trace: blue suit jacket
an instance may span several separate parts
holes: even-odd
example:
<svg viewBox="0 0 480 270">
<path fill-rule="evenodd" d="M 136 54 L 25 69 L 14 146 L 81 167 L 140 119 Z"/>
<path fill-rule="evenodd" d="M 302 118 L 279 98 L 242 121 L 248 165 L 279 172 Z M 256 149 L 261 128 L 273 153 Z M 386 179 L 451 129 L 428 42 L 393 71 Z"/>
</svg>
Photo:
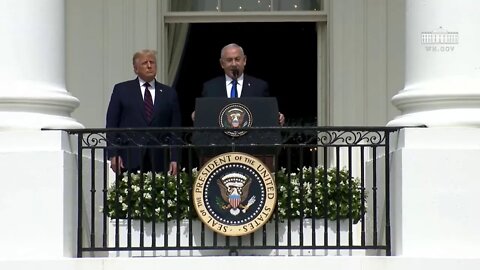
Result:
<svg viewBox="0 0 480 270">
<path fill-rule="evenodd" d="M 106 128 L 137 128 L 160 127 L 179 127 L 181 124 L 181 118 L 177 94 L 175 90 L 170 87 L 155 81 L 155 96 L 153 117 L 150 123 L 146 119 L 143 97 L 142 96 L 138 78 L 133 80 L 123 82 L 115 85 L 113 90 L 108 108 L 106 119 Z M 143 158 L 143 153 L 139 148 L 122 149 L 111 147 L 115 144 L 125 146 L 142 144 L 140 145 L 157 144 L 160 142 L 169 143 L 172 139 L 172 133 L 169 134 L 150 134 L 154 136 L 145 136 L 141 134 L 107 134 L 109 144 L 108 158 L 120 155 L 127 170 L 135 168 L 139 168 Z M 164 166 L 164 152 L 160 149 L 152 151 L 155 166 L 161 170 Z M 171 153 L 171 161 L 176 161 L 178 157 L 175 151 Z"/>
<path fill-rule="evenodd" d="M 244 79 L 242 89 L 241 97 L 269 97 L 268 83 L 260 79 L 244 74 Z M 202 93 L 202 97 L 227 97 L 226 80 L 224 75 L 210 80 L 204 83 Z"/>
</svg>

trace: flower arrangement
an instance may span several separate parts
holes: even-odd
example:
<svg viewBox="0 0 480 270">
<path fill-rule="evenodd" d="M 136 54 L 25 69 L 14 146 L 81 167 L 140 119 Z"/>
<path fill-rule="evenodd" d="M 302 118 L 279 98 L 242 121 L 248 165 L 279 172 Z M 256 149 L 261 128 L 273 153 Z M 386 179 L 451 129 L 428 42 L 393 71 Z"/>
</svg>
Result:
<svg viewBox="0 0 480 270">
<path fill-rule="evenodd" d="M 197 172 L 195 169 L 190 177 L 184 170 L 180 172 L 178 177 L 159 173 L 124 173 L 121 179 L 119 179 L 110 186 L 107 193 L 107 204 L 105 210 L 110 218 L 123 218 L 142 219 L 145 221 L 156 221 L 172 220 L 177 218 L 177 213 L 179 219 L 187 218 L 190 205 L 189 200 L 190 184 L 196 176 Z"/>
<path fill-rule="evenodd" d="M 332 168 L 325 170 L 320 167 L 305 167 L 289 174 L 288 174 L 284 168 L 277 172 L 276 179 L 279 191 L 277 195 L 278 199 L 277 205 L 280 219 L 306 217 L 322 218 L 326 217 L 330 220 L 345 219 L 351 218 L 356 224 L 366 211 L 366 191 L 363 195 L 363 205 L 362 202 L 362 187 L 359 179 L 349 176 L 349 170 Z"/>
<path fill-rule="evenodd" d="M 292 219 L 302 217 L 326 218 L 333 220 L 351 218 L 356 224 L 365 211 L 366 193 L 362 196 L 362 188 L 359 179 L 350 177 L 347 169 L 330 168 L 326 171 L 321 167 L 305 167 L 289 173 L 283 168 L 275 174 L 278 193 L 278 200 L 277 207 L 279 220 Z M 191 187 L 199 172 L 194 168 L 190 174 L 183 170 L 176 176 L 147 173 L 126 173 L 109 187 L 107 194 L 107 202 L 105 210 L 109 218 L 125 218 L 140 219 L 154 222 L 187 218 L 190 215 L 197 216 L 190 202 Z"/>
</svg>

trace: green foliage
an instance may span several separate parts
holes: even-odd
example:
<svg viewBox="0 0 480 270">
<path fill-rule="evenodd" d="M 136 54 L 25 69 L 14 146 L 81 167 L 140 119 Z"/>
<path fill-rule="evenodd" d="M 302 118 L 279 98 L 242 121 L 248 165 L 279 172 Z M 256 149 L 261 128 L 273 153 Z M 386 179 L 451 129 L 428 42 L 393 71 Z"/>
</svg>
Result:
<svg viewBox="0 0 480 270">
<path fill-rule="evenodd" d="M 332 167 L 326 171 L 321 167 L 311 168 L 304 167 L 301 171 L 292 172 L 288 174 L 283 168 L 275 174 L 278 193 L 278 212 L 280 220 L 304 217 L 326 218 L 333 220 L 351 218 L 356 224 L 362 215 L 362 207 L 361 188 L 359 179 L 350 177 L 347 169 L 338 170 Z M 104 210 L 110 218 L 123 218 L 142 219 L 146 221 L 162 221 L 188 218 L 191 210 L 193 218 L 196 214 L 190 202 L 191 187 L 198 173 L 195 168 L 191 174 L 182 171 L 176 176 L 166 176 L 162 174 L 156 174 L 152 181 L 152 173 L 125 174 L 110 186 L 107 193 L 107 204 Z"/>
<path fill-rule="evenodd" d="M 362 216 L 362 204 L 360 179 L 349 176 L 348 170 L 342 169 L 331 168 L 326 171 L 321 167 L 304 167 L 300 172 L 299 168 L 296 172 L 287 173 L 283 167 L 276 175 L 276 180 L 278 187 L 278 211 L 280 219 L 307 217 L 323 218 L 327 217 L 329 220 L 346 219 L 351 218 L 356 224 Z M 362 201 L 366 202 L 366 193 Z"/>
<path fill-rule="evenodd" d="M 124 173 L 121 179 L 119 179 L 110 186 L 107 193 L 107 206 L 105 210 L 110 218 L 123 218 L 142 219 L 145 221 L 160 221 L 177 219 L 177 213 L 179 219 L 187 218 L 189 209 L 189 200 L 190 186 L 193 181 L 185 171 L 179 173 L 178 177 L 156 173 L 153 178 L 151 172 L 141 174 L 129 173 L 131 174 Z"/>
</svg>

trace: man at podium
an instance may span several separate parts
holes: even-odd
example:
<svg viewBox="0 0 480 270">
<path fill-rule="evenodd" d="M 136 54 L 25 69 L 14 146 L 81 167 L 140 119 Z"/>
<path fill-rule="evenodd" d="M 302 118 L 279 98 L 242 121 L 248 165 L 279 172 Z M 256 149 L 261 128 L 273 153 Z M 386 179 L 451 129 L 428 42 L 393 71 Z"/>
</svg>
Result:
<svg viewBox="0 0 480 270">
<path fill-rule="evenodd" d="M 231 43 L 222 48 L 220 60 L 220 64 L 225 74 L 224 76 L 219 76 L 204 83 L 202 93 L 202 97 L 226 97 L 230 98 L 251 97 L 269 97 L 268 83 L 265 81 L 246 74 L 244 72 L 247 58 L 241 46 L 234 43 Z M 285 119 L 283 114 L 279 112 L 279 124 L 283 126 Z M 192 118 L 195 116 L 192 113 Z"/>
<path fill-rule="evenodd" d="M 217 126 L 233 128 L 252 127 L 252 119 L 255 118 L 253 126 L 262 127 L 271 127 L 284 124 L 284 115 L 279 112 L 276 99 L 269 96 L 268 82 L 245 74 L 246 57 L 242 47 L 232 42 L 221 49 L 220 66 L 224 71 L 224 75 L 211 79 L 203 84 L 202 97 L 196 100 L 196 108 L 198 119 L 194 119 L 195 112 L 191 115 L 196 127 L 213 127 Z M 280 133 L 274 130 L 266 131 L 234 131 L 230 130 L 222 133 L 210 132 L 197 132 L 194 136 L 194 143 L 199 145 L 228 144 L 234 141 L 238 145 L 245 145 L 241 147 L 236 146 L 235 150 L 251 154 L 262 160 L 272 172 L 275 167 L 275 156 L 278 150 L 272 145 L 281 143 Z M 233 150 L 220 148 L 211 149 L 207 147 L 199 150 L 202 164 L 211 157 L 216 154 Z M 231 101 L 237 98 L 242 98 L 237 101 Z M 276 116 L 278 112 L 278 121 Z"/>
</svg>

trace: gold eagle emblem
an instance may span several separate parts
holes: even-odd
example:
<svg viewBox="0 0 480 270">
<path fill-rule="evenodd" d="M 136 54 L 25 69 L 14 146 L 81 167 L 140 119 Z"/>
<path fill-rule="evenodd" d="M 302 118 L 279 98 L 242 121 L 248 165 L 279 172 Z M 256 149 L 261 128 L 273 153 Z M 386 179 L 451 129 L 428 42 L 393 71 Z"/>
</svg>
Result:
<svg viewBox="0 0 480 270">
<path fill-rule="evenodd" d="M 238 128 L 242 126 L 244 122 L 245 111 L 236 108 L 229 110 L 227 114 L 227 121 L 230 126 L 234 128 Z"/>
<path fill-rule="evenodd" d="M 223 200 L 226 204 L 221 205 L 223 209 L 229 209 L 230 213 L 235 216 L 239 214 L 241 210 L 244 214 L 248 209 L 255 201 L 255 196 L 251 197 L 246 204 L 242 204 L 248 197 L 250 185 L 252 180 L 248 177 L 239 173 L 230 173 L 217 180 L 217 183 L 220 189 L 220 193 Z"/>
</svg>

